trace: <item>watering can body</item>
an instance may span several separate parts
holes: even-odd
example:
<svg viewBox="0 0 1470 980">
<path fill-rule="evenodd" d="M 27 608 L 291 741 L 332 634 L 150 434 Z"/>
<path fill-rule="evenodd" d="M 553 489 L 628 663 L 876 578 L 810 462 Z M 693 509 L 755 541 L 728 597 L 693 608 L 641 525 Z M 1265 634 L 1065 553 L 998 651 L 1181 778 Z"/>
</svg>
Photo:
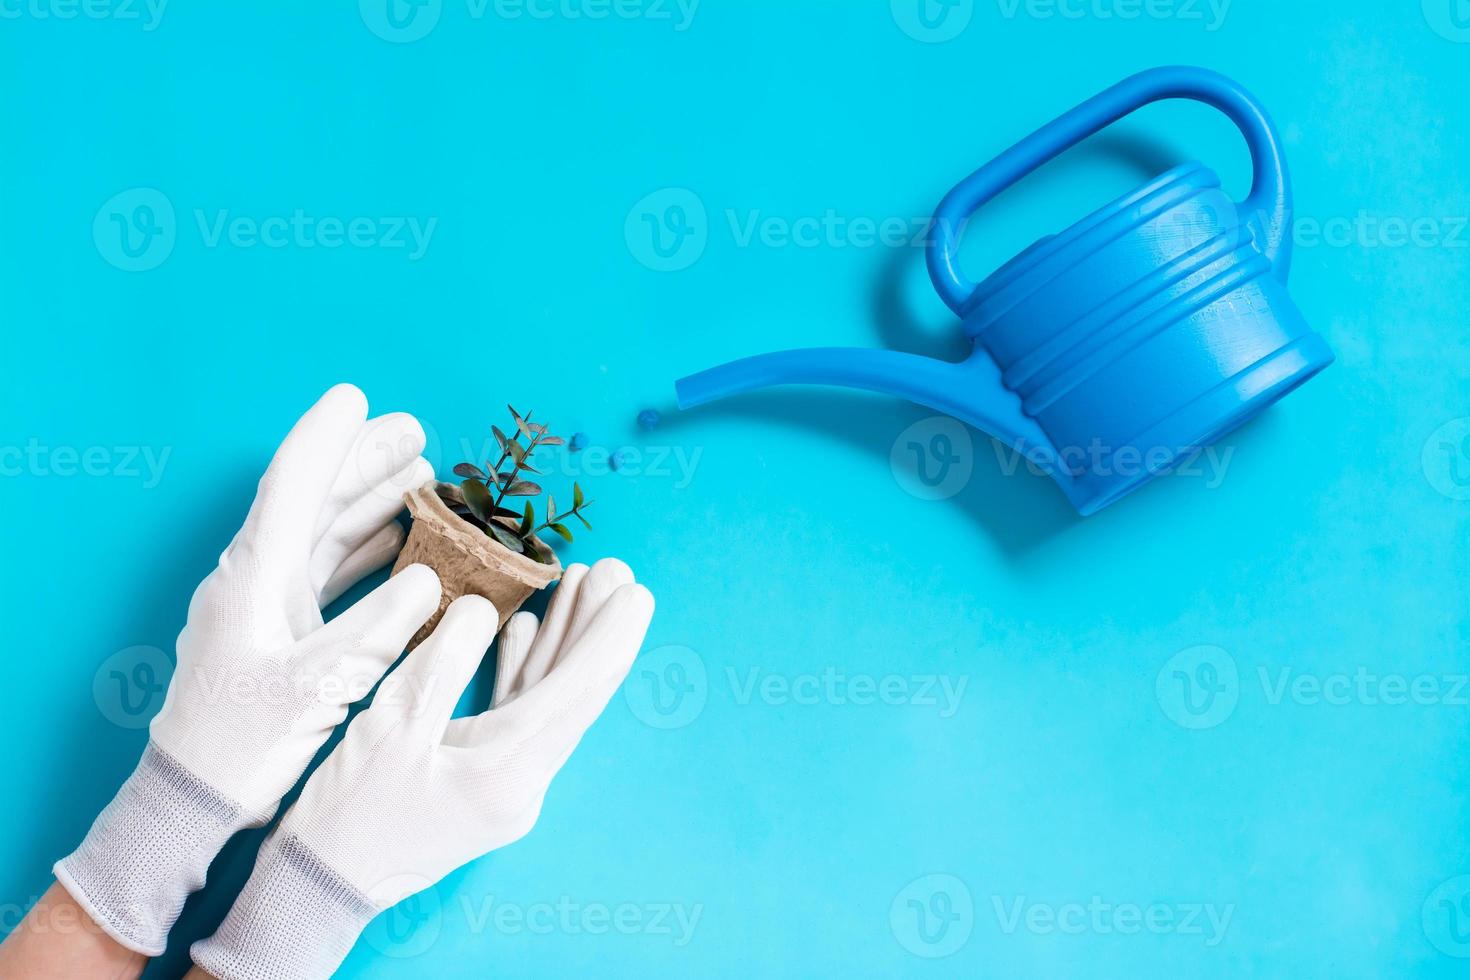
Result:
<svg viewBox="0 0 1470 980">
<path fill-rule="evenodd" d="M 1193 68 L 1161 68 L 1137 74 L 1069 112 L 1001 155 L 954 188 L 935 211 L 928 254 L 930 277 L 974 344 L 970 357 L 956 363 L 885 350 L 811 349 L 760 355 L 684 378 L 676 385 L 681 408 L 768 385 L 794 383 L 840 385 L 893 394 L 951 415 L 1005 442 L 1051 474 L 1081 514 L 1093 513 L 1231 431 L 1332 362 L 1326 342 L 1309 328 L 1285 289 L 1290 259 L 1290 191 L 1274 131 L 1260 106 L 1233 82 L 1215 73 Z M 1230 200 L 1213 171 L 1199 163 L 1182 163 L 1060 233 L 1039 240 L 977 285 L 967 281 L 955 262 L 960 230 L 977 208 L 1040 164 L 1141 105 L 1164 98 L 1193 98 L 1221 108 L 1241 127 L 1253 152 L 1253 188 L 1244 203 Z"/>
</svg>

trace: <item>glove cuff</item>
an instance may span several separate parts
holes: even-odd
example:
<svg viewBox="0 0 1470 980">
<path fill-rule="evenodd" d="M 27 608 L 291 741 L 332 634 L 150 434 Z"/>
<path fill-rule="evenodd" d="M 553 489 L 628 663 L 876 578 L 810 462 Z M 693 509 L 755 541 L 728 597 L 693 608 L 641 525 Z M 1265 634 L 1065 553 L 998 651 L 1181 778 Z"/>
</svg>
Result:
<svg viewBox="0 0 1470 980">
<path fill-rule="evenodd" d="M 209 863 L 233 834 L 249 826 L 261 826 L 269 818 L 247 813 L 208 786 L 150 741 L 136 769 L 96 820 L 78 849 L 54 865 L 55 877 L 108 935 L 129 949 L 150 956 L 159 955 L 189 893 L 203 887 Z"/>
<path fill-rule="evenodd" d="M 330 868 L 298 838 L 278 829 L 261 848 L 251 878 L 214 935 L 191 945 L 193 962 L 219 980 L 320 980 L 333 974 L 366 926 L 381 911 L 365 896 Z"/>
</svg>

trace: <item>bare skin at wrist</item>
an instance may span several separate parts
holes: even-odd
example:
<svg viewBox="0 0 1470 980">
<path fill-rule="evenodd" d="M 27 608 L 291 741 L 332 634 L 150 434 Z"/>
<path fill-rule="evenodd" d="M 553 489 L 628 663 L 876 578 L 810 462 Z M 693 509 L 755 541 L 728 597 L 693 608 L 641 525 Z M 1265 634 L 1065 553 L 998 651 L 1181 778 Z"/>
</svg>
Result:
<svg viewBox="0 0 1470 980">
<path fill-rule="evenodd" d="M 0 946 L 0 977 L 23 977 L 29 980 L 70 980 L 79 976 L 101 980 L 132 980 L 140 975 L 148 961 L 147 956 L 124 947 L 105 932 L 60 884 L 54 883 Z"/>
</svg>

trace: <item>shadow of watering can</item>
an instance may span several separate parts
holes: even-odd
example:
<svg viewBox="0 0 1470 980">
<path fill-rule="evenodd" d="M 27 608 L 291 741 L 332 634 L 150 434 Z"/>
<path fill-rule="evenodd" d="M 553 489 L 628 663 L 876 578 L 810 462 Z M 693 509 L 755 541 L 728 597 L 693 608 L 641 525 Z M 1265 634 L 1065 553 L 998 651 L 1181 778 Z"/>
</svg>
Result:
<svg viewBox="0 0 1470 980">
<path fill-rule="evenodd" d="M 958 363 L 884 350 L 827 348 L 785 351 L 743 359 L 681 379 L 676 386 L 681 409 L 758 388 L 789 383 L 839 385 L 896 395 L 953 416 L 1003 441 L 1051 474 L 1080 513 L 1092 514 L 1241 425 L 1331 363 L 1334 357 L 1323 339 L 1309 328 L 1285 289 L 1290 257 L 1290 188 L 1276 134 L 1264 110 L 1245 90 L 1221 74 L 1190 67 L 1163 67 L 1136 74 L 1078 106 L 1017 144 L 961 182 L 938 205 L 928 240 L 928 272 L 943 301 L 959 316 L 975 348 Z M 957 267 L 958 234 L 971 214 L 1001 191 L 1077 142 L 1146 104 L 1172 98 L 1194 99 L 1221 109 L 1244 132 L 1253 157 L 1252 187 L 1243 203 L 1230 201 L 1213 170 L 1193 161 L 1175 167 L 1063 231 L 1037 241 L 976 286 Z"/>
</svg>

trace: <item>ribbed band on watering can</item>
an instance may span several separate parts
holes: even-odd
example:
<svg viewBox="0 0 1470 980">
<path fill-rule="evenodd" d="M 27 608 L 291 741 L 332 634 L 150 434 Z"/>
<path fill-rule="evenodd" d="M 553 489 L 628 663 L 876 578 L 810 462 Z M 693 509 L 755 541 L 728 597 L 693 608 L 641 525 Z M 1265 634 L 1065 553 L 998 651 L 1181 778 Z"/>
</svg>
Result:
<svg viewBox="0 0 1470 980">
<path fill-rule="evenodd" d="M 1045 466 L 1080 513 L 1093 513 L 1237 427 L 1332 362 L 1326 343 L 1308 327 L 1285 288 L 1290 258 L 1290 186 L 1276 134 L 1263 108 L 1235 82 L 1203 68 L 1171 67 L 1142 72 L 1090 99 L 1023 140 L 957 185 L 936 208 L 927 257 L 931 280 L 975 344 L 970 356 L 958 364 L 882 350 L 819 349 L 790 351 L 747 358 L 682 379 L 675 386 L 684 409 L 746 390 L 784 383 L 831 384 L 888 393 L 937 409 L 987 432 Z M 1146 104 L 1171 97 L 1198 100 L 1224 111 L 1244 132 L 1253 160 L 1252 188 L 1243 203 L 1230 201 L 1214 172 L 1199 162 L 1179 165 L 1059 233 L 1039 240 L 976 286 L 963 275 L 956 262 L 960 232 L 972 213 L 1004 189 L 1082 139 Z"/>
</svg>

